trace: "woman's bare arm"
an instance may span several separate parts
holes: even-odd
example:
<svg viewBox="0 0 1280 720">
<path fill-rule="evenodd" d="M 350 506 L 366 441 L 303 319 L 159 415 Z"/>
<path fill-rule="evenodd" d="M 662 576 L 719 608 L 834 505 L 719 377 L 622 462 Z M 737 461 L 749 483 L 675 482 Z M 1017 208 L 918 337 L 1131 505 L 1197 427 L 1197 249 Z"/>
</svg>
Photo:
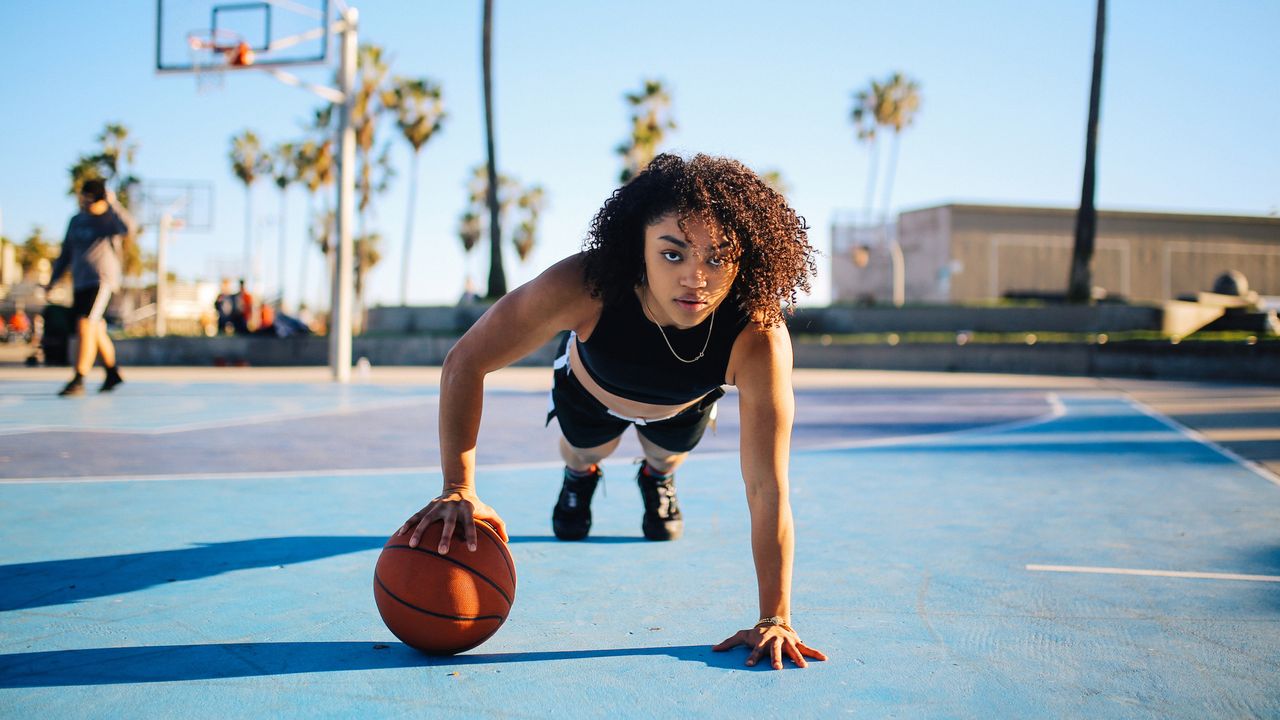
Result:
<svg viewBox="0 0 1280 720">
<path fill-rule="evenodd" d="M 513 363 L 553 339 L 561 331 L 586 327 L 599 315 L 599 302 L 591 297 L 583 281 L 581 255 L 561 261 L 496 302 L 448 353 L 441 374 L 439 425 L 443 489 L 440 495 L 408 519 L 399 532 L 412 531 L 410 546 L 416 546 L 426 528 L 436 520 L 444 523 L 439 552 L 447 552 L 454 529 L 459 524 L 469 548 L 474 549 L 476 540 L 474 519 L 489 521 L 506 540 L 507 535 L 501 518 L 478 498 L 475 486 L 476 447 L 483 406 L 484 377 L 489 373 Z"/>
</svg>

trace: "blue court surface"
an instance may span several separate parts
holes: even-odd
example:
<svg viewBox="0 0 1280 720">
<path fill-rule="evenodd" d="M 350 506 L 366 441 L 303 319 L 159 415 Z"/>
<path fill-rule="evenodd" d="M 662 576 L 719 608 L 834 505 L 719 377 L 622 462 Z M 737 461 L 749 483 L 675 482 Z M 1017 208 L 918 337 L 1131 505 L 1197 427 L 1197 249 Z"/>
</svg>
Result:
<svg viewBox="0 0 1280 720">
<path fill-rule="evenodd" d="M 975 383 L 911 387 L 862 382 L 800 384 L 791 468 L 792 500 L 797 527 L 793 622 L 804 640 L 832 658 L 803 669 L 745 668 L 745 650 L 712 653 L 711 646 L 758 618 L 747 509 L 737 462 L 736 395 L 723 399 L 718 426 L 677 475 L 686 537 L 670 544 L 642 539 L 633 434 L 606 469 L 590 541 L 564 544 L 552 538 L 549 516 L 560 484 L 555 425 L 544 427 L 545 387 L 491 386 L 480 443 L 478 489 L 508 522 L 520 584 L 508 623 L 481 647 L 452 658 L 428 658 L 400 644 L 382 624 L 372 598 L 372 569 L 387 535 L 439 490 L 435 385 L 132 380 L 113 395 L 59 400 L 53 378 L 0 382 L 0 717 L 722 717 L 1143 718 L 1280 717 L 1280 486 L 1264 471 L 1244 464 L 1104 384 L 1049 388 Z"/>
</svg>

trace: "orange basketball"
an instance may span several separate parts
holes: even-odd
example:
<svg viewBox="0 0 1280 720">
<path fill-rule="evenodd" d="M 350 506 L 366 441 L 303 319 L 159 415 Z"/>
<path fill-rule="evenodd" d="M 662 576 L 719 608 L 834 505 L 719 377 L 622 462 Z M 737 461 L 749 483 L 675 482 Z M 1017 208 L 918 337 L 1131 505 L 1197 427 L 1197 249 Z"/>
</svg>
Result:
<svg viewBox="0 0 1280 720">
<path fill-rule="evenodd" d="M 445 655 L 457 653 L 476 647 L 495 633 L 507 618 L 515 596 L 516 578 L 514 563 L 506 545 L 487 523 L 476 521 L 477 549 L 472 553 L 459 533 L 453 540 L 448 553 L 442 556 L 437 551 L 443 524 L 438 522 L 428 526 L 415 549 L 408 546 L 411 533 L 391 537 L 385 545 L 376 564 L 374 582 L 375 601 L 384 623 L 404 643 L 425 653 Z"/>
</svg>

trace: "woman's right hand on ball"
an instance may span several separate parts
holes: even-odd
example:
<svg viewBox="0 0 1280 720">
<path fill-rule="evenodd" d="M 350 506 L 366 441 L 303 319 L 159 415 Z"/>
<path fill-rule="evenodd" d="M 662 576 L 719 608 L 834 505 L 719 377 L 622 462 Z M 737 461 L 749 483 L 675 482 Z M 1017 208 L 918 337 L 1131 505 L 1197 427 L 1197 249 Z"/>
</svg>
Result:
<svg viewBox="0 0 1280 720">
<path fill-rule="evenodd" d="M 412 516 L 397 530 L 396 535 L 411 533 L 409 547 L 417 547 L 426 528 L 435 522 L 444 522 L 438 552 L 447 555 L 456 527 L 461 526 L 464 539 L 469 550 L 476 551 L 477 533 L 474 524 L 478 519 L 488 522 L 505 542 L 509 541 L 504 522 L 492 508 L 481 501 L 474 492 L 463 490 L 451 490 L 441 494 Z"/>
</svg>

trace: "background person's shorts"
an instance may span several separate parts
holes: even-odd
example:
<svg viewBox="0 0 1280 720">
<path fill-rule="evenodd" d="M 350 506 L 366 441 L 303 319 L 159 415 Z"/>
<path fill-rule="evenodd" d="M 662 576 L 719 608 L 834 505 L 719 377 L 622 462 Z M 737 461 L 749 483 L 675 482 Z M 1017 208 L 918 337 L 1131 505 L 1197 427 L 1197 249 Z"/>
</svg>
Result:
<svg viewBox="0 0 1280 720">
<path fill-rule="evenodd" d="M 111 294 L 110 288 L 102 286 L 92 286 L 74 290 L 72 310 L 74 315 L 94 320 L 101 320 L 105 313 Z"/>
<path fill-rule="evenodd" d="M 585 449 L 600 446 L 621 435 L 632 421 L 610 414 L 605 406 L 588 392 L 571 372 L 567 363 L 562 368 L 554 369 L 554 385 L 551 393 L 552 407 L 547 416 L 547 425 L 554 416 L 558 421 L 565 439 L 572 447 Z M 636 426 L 637 432 L 656 445 L 673 453 L 689 452 L 699 443 L 712 416 L 716 401 L 725 394 L 723 388 L 716 388 L 693 405 L 673 417 Z"/>
</svg>

